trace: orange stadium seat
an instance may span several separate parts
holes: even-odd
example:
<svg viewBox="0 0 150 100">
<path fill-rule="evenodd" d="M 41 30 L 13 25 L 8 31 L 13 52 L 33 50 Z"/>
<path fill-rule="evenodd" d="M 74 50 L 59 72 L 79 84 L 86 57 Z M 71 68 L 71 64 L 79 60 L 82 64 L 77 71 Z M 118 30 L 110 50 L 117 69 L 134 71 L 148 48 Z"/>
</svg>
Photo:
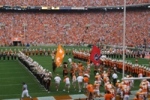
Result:
<svg viewBox="0 0 150 100">
<path fill-rule="evenodd" d="M 0 41 L 1 45 L 8 45 L 12 43 L 11 38 L 22 38 L 22 43 L 39 44 L 41 43 L 46 44 L 58 43 L 75 44 L 83 43 L 90 44 L 95 44 L 98 42 L 100 42 L 104 44 L 117 45 L 122 45 L 123 22 L 123 12 L 110 12 L 102 13 L 104 12 L 96 13 L 58 13 L 29 13 L 31 12 L 25 13 L 17 13 L 5 12 L 1 12 L 0 15 L 1 16 L 0 21 Z M 144 44 L 142 43 L 145 38 L 148 45 L 150 43 L 149 32 L 149 26 L 148 28 L 149 20 L 149 11 L 145 11 L 142 10 L 138 11 L 129 11 L 127 12 L 126 23 L 126 45 L 130 45 L 135 46 Z M 35 1 L 36 5 L 41 3 L 45 4 L 45 1 L 39 0 L 39 2 L 35 0 L 30 2 L 34 5 L 34 1 Z M 140 0 L 136 3 L 142 3 L 143 1 L 143 0 Z M 103 3 L 101 4 L 109 2 L 107 1 L 100 1 Z M 89 0 L 88 4 L 92 3 L 94 2 Z M 2 4 L 7 3 L 7 1 L 3 1 Z M 20 4 L 20 2 L 16 0 L 16 3 Z M 122 0 L 118 2 L 114 2 L 120 4 Z M 109 3 L 115 3 L 110 0 Z M 129 1 L 133 2 L 134 1 L 128 0 L 126 1 L 130 2 Z M 27 0 L 26 4 L 30 3 L 29 2 Z M 56 0 L 52 1 L 50 2 L 56 2 L 54 1 Z M 144 2 L 148 2 L 145 0 Z"/>
<path fill-rule="evenodd" d="M 124 1 L 125 0 L 99 0 L 101 1 L 97 0 L 93 1 L 94 0 L 79 0 L 81 1 L 75 0 L 68 0 L 64 1 L 58 0 L 45 0 L 47 1 L 39 0 L 31 0 L 33 1 L 27 0 L 23 1 L 19 0 L 15 0 L 11 1 L 2 0 L 0 4 L 1 5 L 9 5 L 13 6 L 17 5 L 22 6 L 29 6 L 27 5 L 34 6 L 42 6 L 40 5 L 49 6 L 110 6 L 119 5 L 123 5 Z M 130 5 L 135 4 L 148 3 L 148 0 L 127 0 L 127 4 Z"/>
</svg>

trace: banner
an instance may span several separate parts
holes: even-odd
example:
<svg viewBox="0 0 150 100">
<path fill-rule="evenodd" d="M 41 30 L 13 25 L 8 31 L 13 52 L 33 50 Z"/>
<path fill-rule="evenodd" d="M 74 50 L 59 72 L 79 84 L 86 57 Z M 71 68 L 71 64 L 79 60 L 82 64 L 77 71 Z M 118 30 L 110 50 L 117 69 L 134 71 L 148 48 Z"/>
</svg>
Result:
<svg viewBox="0 0 150 100">
<path fill-rule="evenodd" d="M 65 53 L 64 49 L 60 46 L 62 45 L 58 45 L 56 54 L 55 58 L 56 66 L 58 67 L 62 64 Z"/>
<path fill-rule="evenodd" d="M 95 65 L 99 65 L 100 63 L 100 61 L 101 53 L 99 48 L 95 46 L 93 46 L 93 47 L 90 54 L 90 62 L 91 60 L 94 64 Z"/>
</svg>

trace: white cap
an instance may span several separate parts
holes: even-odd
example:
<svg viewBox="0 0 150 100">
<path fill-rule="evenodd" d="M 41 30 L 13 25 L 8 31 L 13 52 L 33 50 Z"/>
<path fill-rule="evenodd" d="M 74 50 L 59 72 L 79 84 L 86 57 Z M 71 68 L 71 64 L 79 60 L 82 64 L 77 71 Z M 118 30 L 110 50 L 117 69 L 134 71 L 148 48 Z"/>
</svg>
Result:
<svg viewBox="0 0 150 100">
<path fill-rule="evenodd" d="M 99 75 L 99 73 L 96 73 L 96 75 Z"/>
</svg>

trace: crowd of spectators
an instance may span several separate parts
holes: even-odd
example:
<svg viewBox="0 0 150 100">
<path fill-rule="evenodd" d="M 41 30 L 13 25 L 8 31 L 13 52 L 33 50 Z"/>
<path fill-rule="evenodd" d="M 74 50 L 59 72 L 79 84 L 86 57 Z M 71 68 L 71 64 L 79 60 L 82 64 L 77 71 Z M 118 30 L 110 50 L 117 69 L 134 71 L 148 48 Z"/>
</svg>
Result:
<svg viewBox="0 0 150 100">
<path fill-rule="evenodd" d="M 12 1 L 6 0 L 1 0 L 0 5 L 6 5 L 17 6 L 15 5 L 24 6 L 42 6 L 40 5 L 47 6 L 63 6 L 61 5 L 66 6 L 110 6 L 123 5 L 124 1 L 125 0 L 64 0 L 66 1 L 60 0 L 31 0 L 33 1 L 27 0 L 10 0 Z M 140 4 L 145 3 L 149 3 L 149 0 L 126 0 L 128 6 L 129 5 Z"/>
<path fill-rule="evenodd" d="M 107 12 L 88 12 L 80 13 L 76 12 L 72 13 L 44 13 L 24 12 L 20 13 L 16 12 L 6 12 L 0 13 L 0 45 L 7 45 L 11 44 L 14 38 L 19 38 L 24 45 L 24 43 L 37 44 L 55 44 L 59 43 L 64 44 L 75 44 L 77 45 L 82 43 L 87 44 L 95 44 L 97 43 L 113 45 L 122 45 L 123 27 L 123 12 L 109 12 L 105 11 Z M 150 32 L 149 34 L 150 29 L 149 24 L 150 26 L 150 15 L 149 11 L 146 11 L 141 10 L 137 11 L 127 11 L 126 22 L 126 45 L 130 45 L 135 46 L 144 44 L 144 40 L 147 44 L 150 44 Z"/>
</svg>

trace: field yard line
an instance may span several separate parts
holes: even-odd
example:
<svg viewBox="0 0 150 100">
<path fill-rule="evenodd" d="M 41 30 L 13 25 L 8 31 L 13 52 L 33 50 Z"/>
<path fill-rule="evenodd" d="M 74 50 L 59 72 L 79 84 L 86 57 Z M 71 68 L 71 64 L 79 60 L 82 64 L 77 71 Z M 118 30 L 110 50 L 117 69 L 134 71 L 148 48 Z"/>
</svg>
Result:
<svg viewBox="0 0 150 100">
<path fill-rule="evenodd" d="M 19 84 L 13 84 L 1 85 L 0 86 L 11 86 L 14 85 L 12 86 L 17 85 L 23 85 L 21 83 Z M 35 84 L 33 83 L 28 83 L 27 85 L 31 84 Z"/>
<path fill-rule="evenodd" d="M 18 60 L 19 62 L 25 70 L 26 69 L 34 77 L 33 79 L 34 79 L 34 81 L 38 82 L 41 87 L 41 88 L 45 89 L 46 92 L 46 90 L 43 85 L 40 84 L 39 80 L 33 75 L 33 73 L 32 73 L 27 69 L 26 66 L 24 65 Z M 24 67 L 23 66 L 24 66 Z"/>
<path fill-rule="evenodd" d="M 81 63 L 86 63 L 86 61 L 84 61 L 77 59 L 73 59 L 74 61 L 83 62 Z"/>
<path fill-rule="evenodd" d="M 34 94 L 34 95 L 43 93 L 44 92 L 33 93 L 29 92 L 29 94 Z M 14 95 L 18 95 L 21 96 L 22 92 L 18 94 L 11 94 L 10 96 Z M 9 95 L 0 95 L 1 98 L 1 96 L 5 96 L 9 97 Z"/>
<path fill-rule="evenodd" d="M 33 93 L 29 91 L 29 94 L 35 94 L 33 95 L 44 93 L 42 91 L 40 92 L 34 93 L 36 92 Z M 54 93 L 60 93 L 64 92 L 63 90 L 61 91 L 50 92 L 49 94 Z M 22 92 L 18 94 L 11 94 L 11 96 L 14 95 L 21 95 Z M 8 95 L 0 95 L 1 96 L 10 96 Z M 68 93 L 68 95 L 72 95 L 70 94 Z M 67 92 L 65 92 L 65 93 L 66 93 Z M 42 96 L 41 95 L 41 97 L 42 97 Z"/>
<path fill-rule="evenodd" d="M 18 78 L 25 78 L 29 76 L 23 76 L 21 77 L 14 77 L 4 78 L 0 78 L 1 79 L 7 79 Z"/>
<path fill-rule="evenodd" d="M 7 74 L 12 72 L 6 72 L 2 73 L 1 71 L 0 75 L 3 74 Z M 14 72 L 11 74 L 18 73 L 24 73 L 19 71 L 18 72 Z"/>
<path fill-rule="evenodd" d="M 15 69 L 21 69 L 19 68 L 8 68 L 8 69 L 13 71 Z M 6 68 L 4 69 L 0 69 L 0 71 L 3 70 L 8 70 Z"/>
</svg>

